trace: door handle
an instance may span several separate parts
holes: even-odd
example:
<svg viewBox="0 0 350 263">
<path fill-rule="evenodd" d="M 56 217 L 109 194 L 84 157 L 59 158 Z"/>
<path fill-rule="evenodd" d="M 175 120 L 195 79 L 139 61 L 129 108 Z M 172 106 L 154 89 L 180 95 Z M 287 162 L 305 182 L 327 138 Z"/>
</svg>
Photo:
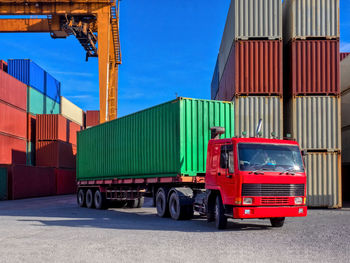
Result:
<svg viewBox="0 0 350 263">
<path fill-rule="evenodd" d="M 228 175 L 225 177 L 229 178 L 232 178 L 232 175 Z"/>
</svg>

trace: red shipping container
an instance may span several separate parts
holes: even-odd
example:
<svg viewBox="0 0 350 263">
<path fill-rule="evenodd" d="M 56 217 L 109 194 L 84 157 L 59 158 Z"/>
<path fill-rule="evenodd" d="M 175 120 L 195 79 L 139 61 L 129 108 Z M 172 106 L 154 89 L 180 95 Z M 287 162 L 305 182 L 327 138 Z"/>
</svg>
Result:
<svg viewBox="0 0 350 263">
<path fill-rule="evenodd" d="M 344 59 L 349 55 L 350 55 L 350 52 L 345 52 L 347 53 L 342 52 L 344 53 L 340 53 L 340 61 L 342 61 Z"/>
<path fill-rule="evenodd" d="M 55 169 L 56 179 L 56 195 L 72 194 L 76 193 L 76 174 L 75 170 Z"/>
<path fill-rule="evenodd" d="M 283 43 L 279 40 L 250 40 L 248 41 L 235 41 L 232 47 L 219 84 L 219 91 L 221 88 L 220 99 L 231 101 L 234 96 L 251 95 L 283 95 Z"/>
<path fill-rule="evenodd" d="M 16 199 L 45 196 L 55 195 L 56 191 L 56 180 L 54 168 L 39 167 L 20 165 L 7 165 L 8 171 L 8 193 L 9 199 Z"/>
<path fill-rule="evenodd" d="M 12 105 L 13 105 L 26 111 L 27 109 L 27 86 L 23 83 L 19 81 L 5 72 L 1 70 L 0 71 L 0 100 Z"/>
<path fill-rule="evenodd" d="M 81 126 L 67 119 L 61 115 L 57 114 L 44 114 L 42 115 L 37 115 L 36 120 L 36 140 L 38 141 L 43 140 L 41 141 L 48 140 L 59 140 L 71 143 L 76 145 L 77 141 L 77 137 L 76 133 L 81 130 Z"/>
<path fill-rule="evenodd" d="M 100 111 L 87 111 L 86 114 L 86 127 L 90 127 L 95 126 L 100 124 Z"/>
<path fill-rule="evenodd" d="M 27 114 L 25 110 L 18 108 L 0 101 L 0 132 L 4 133 L 25 139 L 27 135 Z"/>
<path fill-rule="evenodd" d="M 20 139 L 6 134 L 0 133 L 0 163 L 3 164 L 26 164 L 26 148 L 27 144 L 25 139 Z"/>
<path fill-rule="evenodd" d="M 76 165 L 76 147 L 69 143 L 61 141 L 36 141 L 36 165 L 39 166 L 49 167 L 62 168 L 69 168 L 73 169 Z"/>
<path fill-rule="evenodd" d="M 297 96 L 308 95 L 340 95 L 340 71 L 339 60 L 340 56 L 339 49 L 339 40 L 295 40 L 290 42 L 285 50 L 286 52 L 285 57 L 286 61 L 285 66 L 286 76 L 285 83 L 285 91 L 287 95 Z"/>
<path fill-rule="evenodd" d="M 35 142 L 36 140 L 36 116 L 29 113 L 27 115 L 27 140 L 31 142 Z"/>
<path fill-rule="evenodd" d="M 4 71 L 7 72 L 8 65 L 4 60 L 0 60 L 0 71 Z"/>
</svg>

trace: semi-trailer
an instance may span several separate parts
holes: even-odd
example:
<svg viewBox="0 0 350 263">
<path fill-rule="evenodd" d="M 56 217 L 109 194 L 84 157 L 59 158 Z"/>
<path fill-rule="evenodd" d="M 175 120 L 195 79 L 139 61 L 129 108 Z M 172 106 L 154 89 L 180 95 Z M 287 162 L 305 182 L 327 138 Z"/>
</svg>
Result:
<svg viewBox="0 0 350 263">
<path fill-rule="evenodd" d="M 234 105 L 230 102 L 177 98 L 178 99 L 78 132 L 77 170 L 77 202 L 80 207 L 103 209 L 112 204 L 119 206 L 142 207 L 144 196 L 152 197 L 159 217 L 170 217 L 176 220 L 190 219 L 196 211 L 210 221 L 215 221 L 218 229 L 226 228 L 228 218 L 241 219 L 270 219 L 272 227 L 283 227 L 285 217 L 301 217 L 307 215 L 306 198 L 306 178 L 301 151 L 296 141 L 285 139 L 269 139 L 256 137 L 248 138 L 234 136 Z"/>
</svg>

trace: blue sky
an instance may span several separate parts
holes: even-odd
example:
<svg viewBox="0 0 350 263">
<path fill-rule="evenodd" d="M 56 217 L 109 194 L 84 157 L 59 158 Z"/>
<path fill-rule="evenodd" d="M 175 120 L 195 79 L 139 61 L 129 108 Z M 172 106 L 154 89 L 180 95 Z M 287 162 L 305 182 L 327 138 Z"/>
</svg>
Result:
<svg viewBox="0 0 350 263">
<path fill-rule="evenodd" d="M 157 0 L 141 1 L 121 0 L 120 29 L 123 61 L 119 73 L 119 107 L 118 116 L 122 116 L 175 98 L 176 94 L 180 96 L 210 99 L 210 84 L 229 5 L 229 0 L 214 1 L 206 0 L 176 1 L 165 0 L 161 1 Z M 98 64 L 96 58 L 90 58 L 89 62 L 85 62 L 85 53 L 76 39 L 72 36 L 66 39 L 51 39 L 49 34 L 0 34 L 0 58 L 6 60 L 10 58 L 29 58 L 36 62 L 62 82 L 62 94 L 85 110 L 99 108 L 98 79 Z M 350 0 L 340 0 L 341 26 L 341 51 L 350 51 Z"/>
</svg>

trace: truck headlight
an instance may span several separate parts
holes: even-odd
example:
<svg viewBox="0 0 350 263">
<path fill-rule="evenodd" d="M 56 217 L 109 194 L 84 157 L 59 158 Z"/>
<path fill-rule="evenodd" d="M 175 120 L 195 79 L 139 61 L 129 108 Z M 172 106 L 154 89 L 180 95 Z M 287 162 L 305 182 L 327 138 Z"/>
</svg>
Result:
<svg viewBox="0 0 350 263">
<path fill-rule="evenodd" d="M 243 204 L 252 204 L 253 203 L 253 199 L 251 198 L 243 198 Z"/>
<path fill-rule="evenodd" d="M 297 204 L 298 205 L 303 204 L 303 198 L 301 197 L 295 197 L 294 201 L 296 205 Z"/>
</svg>

